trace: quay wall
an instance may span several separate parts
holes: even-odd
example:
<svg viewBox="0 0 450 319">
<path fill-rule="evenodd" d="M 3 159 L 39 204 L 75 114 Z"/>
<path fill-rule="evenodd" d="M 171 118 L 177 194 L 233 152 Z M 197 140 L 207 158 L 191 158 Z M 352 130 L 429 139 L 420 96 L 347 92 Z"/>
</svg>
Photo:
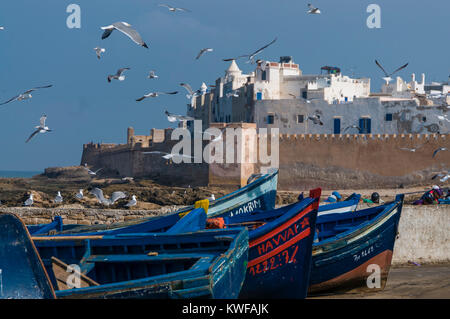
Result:
<svg viewBox="0 0 450 319">
<path fill-rule="evenodd" d="M 437 263 L 450 262 L 450 205 L 418 206 L 405 205 L 403 208 L 399 226 L 399 236 L 395 244 L 393 258 L 393 264 L 404 264 L 410 261 L 421 263 Z M 53 216 L 58 215 L 62 216 L 65 224 L 76 224 L 89 225 L 128 221 L 134 219 L 162 215 L 175 210 L 181 206 L 172 206 L 154 210 L 130 210 L 108 209 L 85 209 L 63 208 L 27 208 L 23 207 L 11 208 L 1 208 L 0 212 L 7 212 L 14 213 L 21 217 L 26 224 L 33 224 L 46 223 L 50 222 Z"/>
</svg>

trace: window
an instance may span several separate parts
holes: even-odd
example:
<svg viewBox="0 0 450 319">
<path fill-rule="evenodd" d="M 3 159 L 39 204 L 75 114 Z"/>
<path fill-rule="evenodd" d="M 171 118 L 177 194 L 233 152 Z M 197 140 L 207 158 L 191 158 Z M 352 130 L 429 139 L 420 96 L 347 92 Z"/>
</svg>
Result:
<svg viewBox="0 0 450 319">
<path fill-rule="evenodd" d="M 307 99 L 307 91 L 303 91 L 302 93 L 302 97 L 305 99 Z"/>
<path fill-rule="evenodd" d="M 269 114 L 267 118 L 267 124 L 273 124 L 274 122 L 274 116 L 273 114 Z"/>
<path fill-rule="evenodd" d="M 392 121 L 393 117 L 392 113 L 387 113 L 385 119 L 385 121 Z"/>
<path fill-rule="evenodd" d="M 262 74 L 262 79 L 263 81 L 267 80 L 267 75 L 266 71 L 263 71 Z"/>
<path fill-rule="evenodd" d="M 427 119 L 424 115 L 422 118 L 422 122 L 426 122 L 427 120 Z"/>
<path fill-rule="evenodd" d="M 304 115 L 297 115 L 297 123 L 303 123 L 304 121 Z"/>
</svg>

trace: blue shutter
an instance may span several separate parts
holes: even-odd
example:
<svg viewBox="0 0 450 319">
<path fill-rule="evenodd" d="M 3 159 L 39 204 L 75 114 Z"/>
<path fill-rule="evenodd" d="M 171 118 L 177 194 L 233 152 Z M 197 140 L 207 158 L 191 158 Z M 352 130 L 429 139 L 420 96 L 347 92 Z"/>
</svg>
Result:
<svg viewBox="0 0 450 319">
<path fill-rule="evenodd" d="M 257 92 L 257 100 L 262 100 L 262 92 Z"/>
<path fill-rule="evenodd" d="M 341 122 L 340 118 L 335 118 L 334 121 L 334 134 L 340 134 L 341 132 Z"/>
</svg>

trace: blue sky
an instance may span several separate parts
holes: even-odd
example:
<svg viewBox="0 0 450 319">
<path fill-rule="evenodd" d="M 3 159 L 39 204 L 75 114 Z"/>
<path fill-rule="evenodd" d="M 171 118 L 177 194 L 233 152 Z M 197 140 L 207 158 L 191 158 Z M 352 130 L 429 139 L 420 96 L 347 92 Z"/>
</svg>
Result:
<svg viewBox="0 0 450 319">
<path fill-rule="evenodd" d="M 409 61 L 409 67 L 399 74 L 408 81 L 413 71 L 419 79 L 422 72 L 426 73 L 427 82 L 447 80 L 450 70 L 449 18 L 450 0 L 422 0 L 319 0 L 315 1 L 281 0 L 273 1 L 257 0 L 107 0 L 1 0 L 0 5 L 0 23 L 6 30 L 0 32 L 0 98 L 2 102 L 32 87 L 53 83 L 54 87 L 34 92 L 32 100 L 16 101 L 0 107 L 0 170 L 41 170 L 47 167 L 80 164 L 82 144 L 90 142 L 126 143 L 126 127 L 133 126 L 137 134 L 148 134 L 152 127 L 164 128 L 173 126 L 163 114 L 164 109 L 177 113 L 185 113 L 187 101 L 183 88 L 178 86 L 180 82 L 190 83 L 193 88 L 199 88 L 202 82 L 213 84 L 229 65 L 221 59 L 251 52 L 278 36 L 278 41 L 259 56 L 268 60 L 278 60 L 281 55 L 291 55 L 305 74 L 319 73 L 322 65 L 340 66 L 344 74 L 372 77 L 372 91 L 378 91 L 382 83 L 380 71 L 374 63 L 377 58 L 387 70 L 392 70 Z M 124 35 L 116 31 L 107 39 L 101 41 L 101 27 L 117 21 L 126 21 L 139 31 L 149 49 L 138 46 Z M 371 2 L 381 6 L 381 29 L 370 29 L 366 27 L 367 7 Z M 68 29 L 66 7 L 73 2 L 81 7 L 81 29 Z M 55 132 L 39 135 L 25 145 L 25 141 L 44 112 L 48 117 L 47 124 Z M 181 94 L 145 100 L 139 103 L 134 100 L 149 91 L 179 90 Z M 125 81 L 108 83 L 105 78 L 121 67 L 130 67 Z M 174 14 L 159 6 L 159 2 L 190 9 L 191 13 L 178 12 Z M 306 15 L 308 1 L 322 9 L 322 15 Z M 97 59 L 93 50 L 97 45 L 107 49 L 101 60 Z M 215 48 L 213 52 L 207 53 L 198 60 L 194 59 L 199 50 L 205 47 Z M 149 69 L 155 69 L 161 78 L 155 80 L 146 79 Z M 250 72 L 253 66 L 237 61 L 243 72 Z"/>
</svg>

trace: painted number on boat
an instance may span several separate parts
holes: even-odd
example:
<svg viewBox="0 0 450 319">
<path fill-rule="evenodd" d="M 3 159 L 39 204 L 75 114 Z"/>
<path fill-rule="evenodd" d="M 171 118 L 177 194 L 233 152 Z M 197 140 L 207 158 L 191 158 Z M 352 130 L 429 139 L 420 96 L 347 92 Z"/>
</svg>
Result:
<svg viewBox="0 0 450 319">
<path fill-rule="evenodd" d="M 253 266 L 249 267 L 248 271 L 253 277 L 257 274 L 265 273 L 265 272 L 277 269 L 277 268 L 290 263 L 297 263 L 295 258 L 298 251 L 298 245 L 295 245 L 268 259 L 260 263 Z"/>
<path fill-rule="evenodd" d="M 355 262 L 359 261 L 361 258 L 362 256 L 363 258 L 368 256 L 374 252 L 374 248 L 375 247 L 371 246 L 367 248 L 358 253 L 353 255 L 353 258 Z"/>
</svg>

